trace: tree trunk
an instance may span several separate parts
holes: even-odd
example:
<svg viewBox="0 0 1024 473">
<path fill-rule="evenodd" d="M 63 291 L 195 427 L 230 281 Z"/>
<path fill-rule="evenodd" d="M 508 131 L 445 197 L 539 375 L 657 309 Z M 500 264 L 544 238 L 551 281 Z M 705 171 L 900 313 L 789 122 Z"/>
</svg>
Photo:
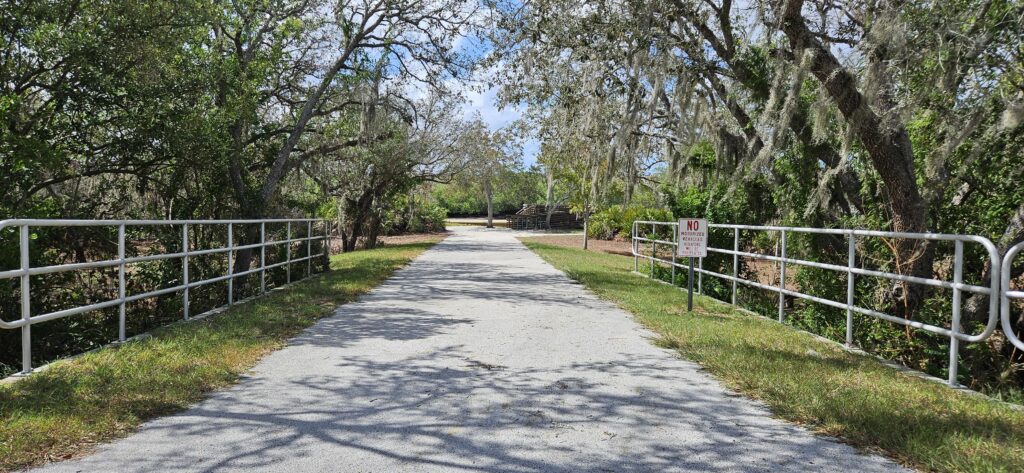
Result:
<svg viewBox="0 0 1024 473">
<path fill-rule="evenodd" d="M 787 0 L 782 8 L 782 30 L 788 38 L 797 59 L 804 54 L 812 54 L 810 70 L 830 95 L 868 153 L 872 165 L 884 182 L 894 231 L 917 233 L 926 231 L 927 206 L 918 189 L 914 171 L 913 151 L 908 133 L 902 123 L 882 123 L 882 118 L 877 115 L 857 87 L 857 80 L 838 61 L 834 55 L 809 30 L 801 14 L 803 0 Z M 933 246 L 922 240 L 896 239 L 891 243 L 896 260 L 896 271 L 901 274 L 930 277 L 932 273 Z M 893 298 L 903 302 L 903 315 L 908 318 L 915 313 L 925 295 L 925 288 L 921 285 L 902 284 L 894 288 Z M 891 109 L 893 104 L 881 103 L 883 109 Z"/>
<path fill-rule="evenodd" d="M 365 239 L 364 248 L 367 249 L 372 249 L 377 247 L 380 228 L 380 218 L 376 213 L 372 213 L 369 218 L 367 235 Z"/>
<path fill-rule="evenodd" d="M 251 248 L 236 250 L 233 266 L 233 274 L 238 274 L 249 270 L 253 264 L 252 260 L 255 254 L 255 250 Z M 243 226 L 235 225 L 233 230 L 235 237 L 238 241 L 235 246 L 244 246 L 259 243 L 259 232 L 258 228 L 254 231 Z M 246 277 L 242 276 L 234 279 L 233 284 L 235 290 L 243 290 L 246 286 Z"/>
<path fill-rule="evenodd" d="M 409 209 L 408 219 L 406 225 L 406 231 L 410 231 L 410 228 L 416 217 L 416 204 L 414 190 L 410 190 L 408 197 Z"/>
<path fill-rule="evenodd" d="M 487 206 L 487 228 L 493 228 L 493 189 L 489 178 L 484 183 L 484 190 Z"/>
<path fill-rule="evenodd" d="M 589 237 L 588 226 L 589 216 L 589 212 L 584 211 L 583 234 L 583 244 L 582 246 L 584 250 L 588 250 Z"/>
<path fill-rule="evenodd" d="M 736 61 L 736 50 L 732 41 L 731 2 L 727 2 L 716 14 L 719 21 L 719 28 L 726 37 L 722 41 L 718 38 L 707 22 L 690 9 L 683 7 L 679 12 L 711 46 L 717 55 L 728 64 L 738 82 L 750 91 L 753 99 L 763 104 L 768 100 L 771 93 L 770 88 L 761 75 L 749 68 L 745 61 Z M 815 160 L 820 160 L 832 169 L 842 163 L 839 154 L 828 143 L 817 143 L 814 138 L 806 107 L 799 106 L 789 121 L 789 127 L 805 147 L 805 156 Z M 764 146 L 763 142 L 752 125 L 752 120 L 746 112 L 737 102 L 718 77 L 713 68 L 708 68 L 709 72 L 703 74 L 715 92 L 726 105 L 727 109 L 740 126 L 749 144 L 749 152 L 756 156 Z M 833 190 L 833 197 L 839 200 L 840 206 L 856 208 L 859 212 L 864 213 L 863 202 L 859 195 L 861 185 L 860 178 L 848 167 L 839 171 L 836 181 L 838 187 Z M 691 50 L 691 55 L 698 58 L 703 52 Z M 677 0 L 677 5 L 683 6 L 681 0 Z"/>
<path fill-rule="evenodd" d="M 547 174 L 546 205 L 546 227 L 549 231 L 551 228 L 551 220 L 554 209 L 554 175 L 552 171 L 548 169 Z"/>
<path fill-rule="evenodd" d="M 363 225 L 366 221 L 368 217 L 374 201 L 374 188 L 372 187 L 363 191 L 363 193 L 357 200 L 347 199 L 348 213 L 350 216 L 349 220 L 350 226 L 347 237 L 343 241 L 343 252 L 355 251 L 360 236 L 362 235 Z"/>
</svg>

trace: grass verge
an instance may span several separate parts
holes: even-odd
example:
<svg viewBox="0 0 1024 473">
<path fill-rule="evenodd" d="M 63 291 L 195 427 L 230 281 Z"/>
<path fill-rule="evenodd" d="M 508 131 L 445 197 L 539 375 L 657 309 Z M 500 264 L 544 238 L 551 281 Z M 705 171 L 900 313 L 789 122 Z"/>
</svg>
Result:
<svg viewBox="0 0 1024 473">
<path fill-rule="evenodd" d="M 764 402 L 777 416 L 825 434 L 837 436 L 858 447 L 884 453 L 909 466 L 936 471 L 1024 471 L 1024 412 L 989 399 L 966 395 L 930 381 L 903 374 L 867 356 L 854 354 L 781 324 L 734 310 L 732 306 L 708 298 L 696 297 L 692 315 L 685 312 L 685 292 L 631 273 L 633 263 L 631 258 L 545 244 L 523 239 L 523 243 L 545 260 L 602 297 L 633 313 L 640 322 L 660 335 L 659 343 L 704 366 L 728 387 Z"/>
<path fill-rule="evenodd" d="M 253 301 L 233 307 L 221 314 L 191 323 L 168 326 L 155 331 L 152 338 L 103 349 L 53 364 L 50 368 L 13 384 L 0 385 L 0 472 L 82 455 L 96 443 L 126 435 L 147 419 L 179 411 L 202 399 L 209 391 L 231 385 L 264 355 L 285 345 L 288 339 L 332 312 L 339 305 L 353 300 L 377 285 L 443 237 L 439 235 L 431 241 L 390 246 L 372 250 L 341 254 L 331 258 L 332 271 Z"/>
</svg>

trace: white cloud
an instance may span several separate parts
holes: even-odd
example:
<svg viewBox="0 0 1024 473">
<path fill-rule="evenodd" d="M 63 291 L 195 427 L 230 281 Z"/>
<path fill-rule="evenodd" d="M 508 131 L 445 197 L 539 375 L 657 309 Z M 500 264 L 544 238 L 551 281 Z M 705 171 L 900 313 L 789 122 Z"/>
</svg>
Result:
<svg viewBox="0 0 1024 473">
<path fill-rule="evenodd" d="M 508 126 L 523 116 L 524 110 L 517 106 L 508 106 L 500 107 L 497 100 L 498 88 L 493 86 L 483 89 L 480 80 L 494 71 L 477 71 L 477 77 L 466 79 L 446 78 L 445 85 L 452 91 L 460 94 L 464 99 L 461 109 L 462 119 L 471 120 L 478 116 L 492 130 L 497 130 Z M 453 39 L 452 48 L 461 53 L 478 58 L 486 54 L 489 49 L 487 42 L 475 36 L 467 26 L 466 33 Z M 422 99 L 428 95 L 425 84 L 413 80 L 404 84 L 405 95 L 414 101 Z M 536 162 L 536 156 L 540 147 L 539 142 L 531 137 L 523 143 L 523 162 L 528 166 Z M 477 10 L 478 22 L 487 18 L 487 11 Z"/>
<path fill-rule="evenodd" d="M 468 90 L 463 91 L 466 100 L 462 107 L 463 119 L 470 120 L 478 115 L 485 124 L 492 130 L 502 129 L 522 117 L 524 111 L 520 108 L 515 106 L 499 107 L 497 97 L 498 88 L 492 87 L 484 91 Z M 529 138 L 523 144 L 523 161 L 528 166 L 536 162 L 536 156 L 539 150 L 539 142 L 533 138 Z"/>
<path fill-rule="evenodd" d="M 499 108 L 497 104 L 497 88 L 491 88 L 484 91 L 463 91 L 467 101 L 463 104 L 463 118 L 469 120 L 478 114 L 485 123 L 493 130 L 499 129 L 507 126 L 522 116 L 522 112 L 518 109 L 514 107 L 507 107 Z"/>
</svg>

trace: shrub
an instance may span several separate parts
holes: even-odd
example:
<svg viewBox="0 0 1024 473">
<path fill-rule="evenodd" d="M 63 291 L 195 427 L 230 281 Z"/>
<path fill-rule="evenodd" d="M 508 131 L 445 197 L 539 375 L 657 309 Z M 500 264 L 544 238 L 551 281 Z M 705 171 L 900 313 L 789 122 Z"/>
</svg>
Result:
<svg viewBox="0 0 1024 473">
<path fill-rule="evenodd" d="M 614 205 L 591 216 L 588 225 L 588 233 L 590 237 L 601 239 L 630 238 L 631 236 L 633 222 L 638 220 L 659 221 L 672 221 L 673 217 L 671 211 L 664 209 L 636 206 Z"/>
<path fill-rule="evenodd" d="M 445 222 L 449 212 L 438 203 L 431 201 L 424 201 L 417 199 L 415 209 L 410 218 L 407 200 L 403 198 L 392 204 L 389 209 L 384 212 L 382 219 L 383 234 L 392 235 L 407 233 L 440 232 L 445 230 Z"/>
<path fill-rule="evenodd" d="M 407 230 L 414 233 L 431 232 L 445 231 L 445 224 L 448 214 L 447 210 L 439 204 L 431 202 L 424 205 L 418 209 L 418 213 L 410 221 Z"/>
</svg>

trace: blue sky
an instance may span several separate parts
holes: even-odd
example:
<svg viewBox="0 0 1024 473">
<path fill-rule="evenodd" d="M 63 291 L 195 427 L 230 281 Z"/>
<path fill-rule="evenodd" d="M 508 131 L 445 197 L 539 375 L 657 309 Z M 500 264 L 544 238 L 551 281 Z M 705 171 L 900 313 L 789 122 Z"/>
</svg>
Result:
<svg viewBox="0 0 1024 473">
<path fill-rule="evenodd" d="M 516 106 L 499 107 L 497 98 L 498 86 L 480 87 L 494 82 L 487 78 L 495 71 L 478 71 L 477 77 L 472 78 L 470 83 L 461 85 L 461 91 L 466 100 L 462 107 L 463 119 L 470 120 L 478 113 L 483 122 L 493 131 L 507 126 L 522 116 L 524 111 L 522 107 Z M 460 54 L 472 60 L 480 59 L 491 51 L 491 46 L 487 40 L 473 33 L 468 33 L 456 40 L 453 46 Z M 526 166 L 534 164 L 540 147 L 538 141 L 534 139 L 528 139 L 523 145 L 523 161 Z"/>
<path fill-rule="evenodd" d="M 464 119 L 471 119 L 477 113 L 492 131 L 505 127 L 521 117 L 523 112 L 522 108 L 509 106 L 499 109 L 497 97 L 497 87 L 492 87 L 481 92 L 468 90 L 462 91 L 467 99 L 462 108 Z M 536 155 L 539 150 L 539 142 L 534 139 L 529 139 L 523 145 L 523 160 L 525 165 L 529 166 L 536 162 Z"/>
<path fill-rule="evenodd" d="M 476 115 L 493 131 L 507 126 L 522 117 L 525 111 L 523 107 L 514 105 L 501 107 L 498 103 L 498 86 L 493 85 L 494 70 L 477 70 L 473 77 L 466 79 L 447 78 L 446 85 L 455 92 L 460 93 L 465 100 L 461 107 L 462 119 L 471 121 Z M 471 27 L 466 27 L 465 33 L 452 41 L 451 46 L 457 54 L 474 63 L 493 51 L 488 39 L 480 36 Z M 539 141 L 531 138 L 523 142 L 523 163 L 527 166 L 534 164 L 540 147 Z M 415 100 L 427 95 L 426 85 L 414 81 L 406 85 L 411 98 Z M 488 16 L 481 11 L 479 15 Z M 414 64 L 413 69 L 417 69 Z"/>
</svg>

